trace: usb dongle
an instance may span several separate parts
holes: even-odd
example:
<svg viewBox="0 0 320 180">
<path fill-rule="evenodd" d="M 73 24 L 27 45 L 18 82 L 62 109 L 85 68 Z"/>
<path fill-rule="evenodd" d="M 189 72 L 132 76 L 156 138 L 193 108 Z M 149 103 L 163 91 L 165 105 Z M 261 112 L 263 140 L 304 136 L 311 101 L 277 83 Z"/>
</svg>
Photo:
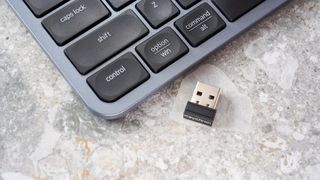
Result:
<svg viewBox="0 0 320 180">
<path fill-rule="evenodd" d="M 188 102 L 184 112 L 184 118 L 198 122 L 207 125 L 212 126 L 216 112 L 216 108 L 219 98 L 221 92 L 220 88 L 213 87 L 209 85 L 199 82 L 198 82 L 192 96 L 191 101 Z"/>
</svg>

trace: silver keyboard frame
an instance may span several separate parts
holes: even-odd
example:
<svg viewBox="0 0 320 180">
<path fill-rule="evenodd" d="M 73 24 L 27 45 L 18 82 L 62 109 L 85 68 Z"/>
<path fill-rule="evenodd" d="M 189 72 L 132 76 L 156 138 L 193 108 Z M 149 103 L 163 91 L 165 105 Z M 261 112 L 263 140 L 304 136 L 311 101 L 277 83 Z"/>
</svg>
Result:
<svg viewBox="0 0 320 180">
<path fill-rule="evenodd" d="M 179 15 L 158 29 L 153 29 L 134 6 L 140 1 L 136 1 L 120 11 L 114 11 L 110 5 L 104 0 L 102 1 L 110 11 L 112 15 L 101 23 L 74 39 L 70 42 L 63 46 L 58 46 L 43 27 L 40 22 L 46 17 L 67 5 L 70 1 L 41 18 L 36 18 L 32 12 L 22 0 L 7 0 L 7 1 L 16 14 L 25 25 L 32 35 L 74 90 L 82 99 L 85 104 L 93 113 L 106 119 L 114 119 L 123 117 L 127 112 L 138 105 L 149 96 L 156 92 L 162 87 L 193 67 L 204 59 L 209 55 L 230 41 L 263 18 L 290 0 L 266 0 L 262 3 L 236 21 L 230 23 L 217 7 L 209 0 L 203 0 L 191 8 L 187 10 L 182 9 L 176 1 L 172 0 L 180 11 Z M 91 32 L 100 27 L 105 23 L 109 21 L 127 9 L 132 9 L 146 26 L 150 31 L 148 35 L 137 42 L 98 67 L 86 75 L 81 75 L 66 56 L 64 52 L 65 48 L 69 46 Z M 150 79 L 121 98 L 115 102 L 111 103 L 104 102 L 99 99 L 86 81 L 87 78 L 127 52 L 132 52 L 138 58 L 141 63 L 150 74 Z M 189 53 L 159 73 L 153 73 L 147 65 L 135 51 L 135 47 L 165 27 L 171 27 L 180 37 L 189 48 Z M 210 4 L 213 8 L 226 23 L 226 28 L 196 48 L 192 47 L 174 26 L 174 22 L 204 2 Z"/>
</svg>

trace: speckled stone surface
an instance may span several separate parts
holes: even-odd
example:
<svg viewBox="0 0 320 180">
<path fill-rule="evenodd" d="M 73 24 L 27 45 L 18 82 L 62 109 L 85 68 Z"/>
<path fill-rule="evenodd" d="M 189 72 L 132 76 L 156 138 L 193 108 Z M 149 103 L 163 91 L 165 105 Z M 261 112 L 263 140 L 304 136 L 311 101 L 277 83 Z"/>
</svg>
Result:
<svg viewBox="0 0 320 180">
<path fill-rule="evenodd" d="M 179 105 L 176 100 L 189 92 L 182 88 L 196 80 L 190 77 L 204 76 L 196 69 L 187 76 L 181 78 L 148 99 L 124 119 L 110 122 L 93 116 L 74 93 L 53 65 L 3 0 L 0 1 L 0 180 L 53 179 L 208 179 L 309 179 L 316 180 L 320 179 L 320 32 L 320 0 L 295 0 L 260 23 L 204 62 L 211 66 L 205 70 L 217 75 L 215 80 L 220 86 L 229 88 L 221 101 L 222 106 L 219 117 L 212 128 L 194 123 L 180 121 L 178 115 L 172 115 L 173 106 Z"/>
</svg>

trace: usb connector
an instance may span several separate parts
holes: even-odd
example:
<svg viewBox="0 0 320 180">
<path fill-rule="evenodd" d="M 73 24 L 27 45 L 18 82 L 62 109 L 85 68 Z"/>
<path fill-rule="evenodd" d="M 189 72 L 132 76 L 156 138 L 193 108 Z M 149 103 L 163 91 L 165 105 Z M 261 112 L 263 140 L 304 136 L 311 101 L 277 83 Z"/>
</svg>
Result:
<svg viewBox="0 0 320 180">
<path fill-rule="evenodd" d="M 216 87 L 211 86 L 200 82 L 198 82 L 194 91 L 191 99 L 187 104 L 184 114 L 184 118 L 205 124 L 211 126 L 214 120 L 215 115 L 216 113 L 216 109 L 219 99 L 221 91 L 221 89 Z"/>
<path fill-rule="evenodd" d="M 219 98 L 221 91 L 221 89 L 199 82 L 198 82 L 192 96 L 191 101 L 191 102 L 204 106 L 214 109 L 216 109 L 216 108 Z"/>
</svg>

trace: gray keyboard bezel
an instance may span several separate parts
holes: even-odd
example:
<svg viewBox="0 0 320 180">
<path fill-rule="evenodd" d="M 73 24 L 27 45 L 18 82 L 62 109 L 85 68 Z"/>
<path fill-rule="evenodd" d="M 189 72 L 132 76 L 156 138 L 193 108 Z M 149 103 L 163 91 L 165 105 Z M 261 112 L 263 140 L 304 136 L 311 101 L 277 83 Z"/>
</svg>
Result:
<svg viewBox="0 0 320 180">
<path fill-rule="evenodd" d="M 82 99 L 88 108 L 97 115 L 109 119 L 114 119 L 122 117 L 131 109 L 136 106 L 149 96 L 155 92 L 161 87 L 175 79 L 180 75 L 198 63 L 213 52 L 221 47 L 251 26 L 282 5 L 290 0 L 266 0 L 261 4 L 249 12 L 233 23 L 229 22 L 217 8 L 213 4 L 210 0 L 204 0 L 187 10 L 182 9 L 176 1 L 172 0 L 179 9 L 181 13 L 176 17 L 158 29 L 153 29 L 134 6 L 140 1 L 138 0 L 127 7 L 117 12 L 112 9 L 110 5 L 103 0 L 107 8 L 111 11 L 112 15 L 107 19 L 63 46 L 58 46 L 43 27 L 40 23 L 44 18 L 73 1 L 72 0 L 55 10 L 41 18 L 36 18 L 32 12 L 22 0 L 7 0 L 7 1 L 16 14 L 25 25 L 36 40 L 67 81 L 75 91 Z M 98 28 L 103 24 L 117 16 L 117 15 L 129 8 L 133 10 L 150 31 L 148 35 L 100 66 L 86 75 L 81 75 L 76 69 L 64 53 L 64 49 L 94 30 Z M 111 103 L 106 103 L 100 100 L 86 82 L 87 78 L 108 64 L 127 52 L 131 52 L 135 55 L 150 74 L 150 79 L 115 102 Z M 165 27 L 171 27 L 180 37 L 189 48 L 189 53 L 159 73 L 157 74 L 153 73 L 135 50 L 135 47 Z M 196 48 L 192 47 L 174 26 L 175 21 L 199 5 L 205 2 L 209 3 L 224 21 L 227 25 L 225 29 Z"/>
</svg>

